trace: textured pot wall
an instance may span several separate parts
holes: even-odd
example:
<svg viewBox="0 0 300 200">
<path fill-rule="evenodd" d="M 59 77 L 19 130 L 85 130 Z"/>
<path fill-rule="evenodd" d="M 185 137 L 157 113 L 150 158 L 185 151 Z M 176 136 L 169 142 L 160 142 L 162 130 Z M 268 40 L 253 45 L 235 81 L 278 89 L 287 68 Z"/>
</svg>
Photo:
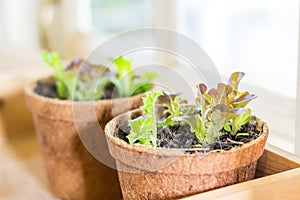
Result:
<svg viewBox="0 0 300 200">
<path fill-rule="evenodd" d="M 206 154 L 202 153 L 184 154 L 184 150 L 176 149 L 149 148 L 138 144 L 130 145 L 118 138 L 114 137 L 114 132 L 120 123 L 122 121 L 130 119 L 132 115 L 136 116 L 142 113 L 138 110 L 129 113 L 120 115 L 108 123 L 105 130 L 110 152 L 117 162 L 119 179 L 124 199 L 175 199 L 217 188 L 249 180 L 254 178 L 258 158 L 262 155 L 268 134 L 268 128 L 266 124 L 261 121 L 259 128 L 263 128 L 263 134 L 255 140 L 242 146 L 241 148 L 233 149 L 229 151 L 214 151 Z"/>
<path fill-rule="evenodd" d="M 249 165 L 233 170 L 212 174 L 201 174 L 197 175 L 191 174 L 192 175 L 176 174 L 160 173 L 156 172 L 139 174 L 140 173 L 128 173 L 121 171 L 118 172 L 124 199 L 174 199 L 195 194 L 217 188 L 241 182 L 253 179 L 255 174 L 256 162 L 254 162 Z"/>
<path fill-rule="evenodd" d="M 33 92 L 35 85 L 33 84 L 26 87 L 27 103 L 32 113 L 37 134 L 41 145 L 46 169 L 51 189 L 56 196 L 65 199 L 84 199 L 88 200 L 99 199 L 117 199 L 121 198 L 121 193 L 116 170 L 112 169 L 101 163 L 89 153 L 78 136 L 78 129 L 80 129 L 82 134 L 86 136 L 91 134 L 86 127 L 92 126 L 100 124 L 103 128 L 110 119 L 115 115 L 130 109 L 138 107 L 142 104 L 141 95 L 133 97 L 129 100 L 128 98 L 114 99 L 115 102 L 121 101 L 124 104 L 114 103 L 114 111 L 112 112 L 112 100 L 97 101 L 93 107 L 96 112 L 96 121 L 86 113 L 85 102 L 76 102 L 46 98 L 38 95 Z M 80 112 L 78 115 L 74 114 L 74 105 L 79 108 L 76 112 Z M 85 130 L 84 134 L 81 130 Z M 126 107 L 125 103 L 129 104 Z M 76 120 L 76 125 L 73 121 Z"/>
<path fill-rule="evenodd" d="M 86 149 L 79 138 L 73 122 L 54 120 L 50 120 L 49 118 L 40 116 L 35 118 L 36 129 L 38 134 L 39 140 L 41 144 L 44 158 L 44 161 L 51 189 L 56 196 L 66 199 L 99 199 L 100 197 L 104 197 L 108 199 L 117 199 L 121 197 L 116 171 L 102 164 L 91 155 Z"/>
</svg>

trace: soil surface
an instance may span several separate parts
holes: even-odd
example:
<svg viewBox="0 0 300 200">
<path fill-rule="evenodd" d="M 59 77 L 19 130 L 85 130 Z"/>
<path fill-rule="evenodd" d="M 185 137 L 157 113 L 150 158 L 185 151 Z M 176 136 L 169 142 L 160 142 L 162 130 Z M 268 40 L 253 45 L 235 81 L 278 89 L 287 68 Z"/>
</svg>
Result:
<svg viewBox="0 0 300 200">
<path fill-rule="evenodd" d="M 46 80 L 40 81 L 41 80 L 37 81 L 37 86 L 36 84 L 35 92 L 40 95 L 43 96 L 51 98 L 58 98 L 58 95 L 56 91 L 56 86 L 52 80 Z"/>
<path fill-rule="evenodd" d="M 221 130 L 222 135 L 211 144 L 205 146 L 200 144 L 199 140 L 196 137 L 194 133 L 190 132 L 190 129 L 188 125 L 177 125 L 170 127 L 166 128 L 158 127 L 158 132 L 157 147 L 170 148 L 183 148 L 188 149 L 185 153 L 193 153 L 197 151 L 200 152 L 208 152 L 214 150 L 228 150 L 242 146 L 242 145 L 251 141 L 257 138 L 262 134 L 262 130 L 257 129 L 257 120 L 254 116 L 252 119 L 239 130 L 239 133 L 249 133 L 249 136 L 233 136 L 229 133 L 224 130 Z M 129 143 L 126 137 L 130 132 L 130 128 L 127 123 L 120 124 L 117 128 L 115 132 L 115 136 Z"/>
<path fill-rule="evenodd" d="M 48 80 L 37 81 L 37 86 L 36 84 L 35 92 L 40 95 L 43 96 L 51 98 L 59 98 L 57 92 L 55 83 L 53 79 L 46 79 Z M 117 91 L 114 91 L 115 87 L 114 85 L 110 83 L 104 88 L 102 97 L 100 98 L 102 99 L 106 99 L 117 98 L 120 96 L 115 92 Z M 114 95 L 113 93 L 114 92 Z"/>
</svg>

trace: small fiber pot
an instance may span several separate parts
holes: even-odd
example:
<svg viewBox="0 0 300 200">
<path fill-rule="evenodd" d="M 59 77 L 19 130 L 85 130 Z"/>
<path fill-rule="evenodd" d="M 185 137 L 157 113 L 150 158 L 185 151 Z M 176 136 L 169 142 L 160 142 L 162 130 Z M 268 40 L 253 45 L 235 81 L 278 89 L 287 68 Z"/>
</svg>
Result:
<svg viewBox="0 0 300 200">
<path fill-rule="evenodd" d="M 124 199 L 177 199 L 221 187 L 250 180 L 254 178 L 256 169 L 257 161 L 263 153 L 268 133 L 268 128 L 265 122 L 259 121 L 258 127 L 264 131 L 261 136 L 239 148 L 229 150 L 229 151 L 220 150 L 207 153 L 185 153 L 188 149 L 172 149 L 148 147 L 138 144 L 131 145 L 120 139 L 115 136 L 115 132 L 118 128 L 118 125 L 143 114 L 140 110 L 134 110 L 116 117 L 106 125 L 105 132 L 110 153 L 116 161 L 119 179 L 122 192 Z"/>
<path fill-rule="evenodd" d="M 102 100 L 91 102 L 70 101 L 44 97 L 35 93 L 36 82 L 26 86 L 26 100 L 33 117 L 35 127 L 43 155 L 46 170 L 52 192 L 58 197 L 63 199 L 82 200 L 117 199 L 122 198 L 116 170 L 112 168 L 115 164 L 113 159 L 109 154 L 103 130 L 106 123 L 116 115 L 140 106 L 142 103 L 142 98 L 143 94 L 128 98 L 121 98 L 110 100 Z M 104 164 L 99 161 L 104 159 Z M 93 151 L 93 156 L 89 153 Z"/>
</svg>

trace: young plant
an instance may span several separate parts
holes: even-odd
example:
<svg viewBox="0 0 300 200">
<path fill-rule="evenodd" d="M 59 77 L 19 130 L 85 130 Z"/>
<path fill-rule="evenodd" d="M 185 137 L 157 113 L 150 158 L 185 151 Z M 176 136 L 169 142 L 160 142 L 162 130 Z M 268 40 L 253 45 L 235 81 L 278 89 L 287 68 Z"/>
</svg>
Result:
<svg viewBox="0 0 300 200">
<path fill-rule="evenodd" d="M 237 116 L 230 121 L 226 124 L 225 123 L 224 129 L 229 132 L 233 135 L 239 136 L 242 135 L 248 135 L 248 133 L 238 133 L 242 126 L 249 122 L 250 120 L 253 116 L 251 114 L 251 109 L 249 108 L 247 108 L 245 113 Z"/>
<path fill-rule="evenodd" d="M 121 57 L 113 60 L 117 67 L 117 73 L 109 73 L 109 69 L 107 67 L 100 65 L 93 65 L 79 58 L 75 58 L 65 69 L 58 54 L 54 52 L 52 53 L 45 51 L 43 53 L 43 58 L 45 62 L 54 69 L 55 73 L 54 75 L 57 92 L 60 99 L 65 99 L 85 101 L 97 99 L 101 99 L 103 96 L 103 90 L 111 83 L 117 88 L 119 96 L 123 97 L 127 97 L 142 93 L 150 89 L 152 79 L 157 75 L 150 73 L 146 73 L 142 76 L 139 77 L 134 74 L 131 67 L 131 62 Z"/>
<path fill-rule="evenodd" d="M 229 132 L 233 135 L 236 136 L 243 135 L 247 135 L 247 133 L 238 133 L 242 126 L 249 122 L 253 116 L 251 114 L 251 109 L 249 108 L 245 108 L 248 104 L 251 101 L 258 97 L 254 94 L 249 94 L 249 92 L 245 91 L 246 92 L 241 92 L 238 90 L 240 81 L 245 75 L 245 73 L 241 72 L 234 72 L 230 77 L 227 83 L 231 86 L 233 91 L 230 95 L 231 100 L 228 105 L 232 108 L 241 108 L 245 110 L 244 114 L 243 114 L 236 116 L 231 120 L 224 127 L 224 129 Z"/>
<path fill-rule="evenodd" d="M 183 99 L 176 95 L 169 95 L 165 93 L 163 95 L 159 96 L 158 100 L 158 104 L 164 107 L 163 116 L 167 116 L 157 124 L 162 127 L 168 127 L 176 125 L 174 124 L 179 124 L 179 122 L 173 119 L 181 118 L 180 117 L 188 115 L 192 110 L 192 108 L 186 106 L 187 102 L 187 100 Z"/>
<path fill-rule="evenodd" d="M 228 84 L 222 83 L 218 83 L 217 88 L 213 88 L 207 91 L 207 86 L 202 83 L 197 86 L 196 108 L 195 109 L 198 113 L 188 116 L 183 116 L 180 120 L 190 125 L 190 131 L 195 133 L 196 136 L 199 140 L 202 145 L 210 144 L 218 137 L 220 132 L 223 128 L 234 136 L 237 135 L 246 135 L 246 133 L 238 133 L 241 127 L 247 123 L 252 117 L 250 108 L 246 109 L 245 107 L 250 101 L 256 98 L 256 95 L 250 94 L 247 92 L 242 92 L 238 91 L 238 86 L 240 81 L 245 74 L 241 72 L 236 72 L 231 75 Z"/>
<path fill-rule="evenodd" d="M 132 66 L 131 61 L 125 59 L 121 56 L 113 60 L 113 61 L 116 66 L 117 70 L 117 76 L 111 79 L 110 81 L 117 87 L 119 94 L 123 97 L 127 97 L 131 96 L 145 92 L 151 88 L 151 82 L 157 75 L 153 73 L 145 73 L 144 75 L 140 76 L 136 76 L 132 70 Z"/>
<path fill-rule="evenodd" d="M 54 75 L 58 96 L 63 99 L 68 98 L 66 99 L 71 99 L 71 94 L 70 94 L 73 88 L 74 82 L 77 74 L 71 71 L 65 71 L 63 64 L 60 59 L 59 55 L 55 52 L 51 53 L 44 51 L 42 54 L 44 62 L 54 69 L 55 74 Z"/>
<path fill-rule="evenodd" d="M 58 95 L 62 99 L 79 100 L 84 101 L 97 99 L 101 99 L 103 89 L 109 82 L 107 77 L 105 77 L 105 73 L 109 71 L 106 67 L 99 65 L 94 65 L 90 64 L 83 60 L 79 58 L 75 58 L 65 69 L 61 60 L 57 53 L 50 53 L 44 50 L 43 54 L 43 58 L 46 63 L 53 68 L 55 72 L 54 76 Z M 102 75 L 101 79 L 98 77 Z"/>
<path fill-rule="evenodd" d="M 198 89 L 196 101 L 196 110 L 200 110 L 199 114 L 198 114 L 184 118 L 186 123 L 190 125 L 190 130 L 195 133 L 196 136 L 202 145 L 205 145 L 213 143 L 214 139 L 219 136 L 220 130 L 231 120 L 237 116 L 245 113 L 244 109 L 236 108 L 231 108 L 226 105 L 230 100 L 227 98 L 232 91 L 230 87 L 224 84 L 220 83 L 217 88 L 213 88 L 207 92 L 207 88 L 205 84 L 201 83 L 197 88 Z"/>
<path fill-rule="evenodd" d="M 129 120 L 129 125 L 131 129 L 130 133 L 127 137 L 129 141 L 130 145 L 131 144 L 138 142 L 147 146 L 151 146 L 155 147 L 157 144 L 157 129 L 156 108 L 156 102 L 158 98 L 163 93 L 154 91 L 155 92 L 148 92 L 144 98 L 143 96 L 143 105 L 140 109 L 144 111 L 144 116 L 141 116 L 130 121 Z"/>
</svg>

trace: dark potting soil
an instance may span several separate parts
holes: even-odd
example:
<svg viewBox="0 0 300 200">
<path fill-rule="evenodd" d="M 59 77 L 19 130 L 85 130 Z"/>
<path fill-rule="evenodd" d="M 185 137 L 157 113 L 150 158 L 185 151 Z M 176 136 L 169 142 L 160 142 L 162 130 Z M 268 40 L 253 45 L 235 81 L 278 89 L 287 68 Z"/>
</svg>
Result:
<svg viewBox="0 0 300 200">
<path fill-rule="evenodd" d="M 47 80 L 39 81 L 41 80 L 37 81 L 37 84 L 35 89 L 35 93 L 39 94 L 39 95 L 51 98 L 58 98 L 58 95 L 56 91 L 56 86 L 53 81 L 49 80 Z"/>
<path fill-rule="evenodd" d="M 157 147 L 170 148 L 183 148 L 188 149 L 185 153 L 204 152 L 208 152 L 214 150 L 229 150 L 233 148 L 239 147 L 246 143 L 248 143 L 257 138 L 262 134 L 262 130 L 257 129 L 257 120 L 254 116 L 253 119 L 243 126 L 239 131 L 241 133 L 250 133 L 246 136 L 242 135 L 238 136 L 233 136 L 229 133 L 224 130 L 221 130 L 222 135 L 211 144 L 207 145 L 200 145 L 199 141 L 196 137 L 194 133 L 190 132 L 190 129 L 188 125 L 177 125 L 170 127 L 164 128 L 158 127 Z M 130 132 L 130 128 L 127 122 L 118 126 L 115 132 L 115 136 L 129 143 L 128 139 L 126 137 Z"/>
<path fill-rule="evenodd" d="M 36 87 L 34 91 L 39 95 L 51 98 L 59 98 L 57 93 L 56 86 L 54 80 L 50 79 L 48 80 L 42 80 L 37 81 L 37 83 Z M 111 83 L 109 83 L 104 89 L 102 92 L 103 92 L 101 99 L 106 99 L 117 98 L 120 96 L 114 90 L 115 88 L 115 86 Z M 114 92 L 114 95 L 113 93 Z"/>
</svg>

